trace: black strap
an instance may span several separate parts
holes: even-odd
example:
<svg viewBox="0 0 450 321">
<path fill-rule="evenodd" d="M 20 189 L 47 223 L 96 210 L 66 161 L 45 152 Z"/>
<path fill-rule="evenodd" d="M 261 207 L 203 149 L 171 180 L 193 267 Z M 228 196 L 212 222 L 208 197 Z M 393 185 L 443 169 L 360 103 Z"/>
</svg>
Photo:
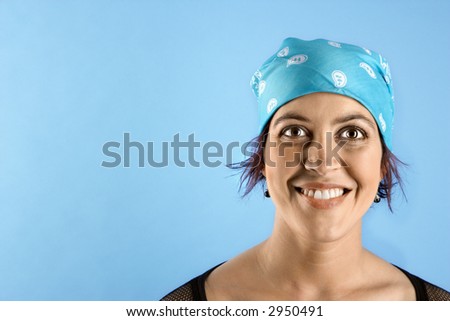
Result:
<svg viewBox="0 0 450 321">
<path fill-rule="evenodd" d="M 190 281 L 192 287 L 193 295 L 193 300 L 196 301 L 207 301 L 207 299 L 205 291 L 205 281 L 206 279 L 212 271 L 221 265 L 226 262 L 223 262 L 219 264 L 210 269 L 201 275 L 195 278 Z"/>
<path fill-rule="evenodd" d="M 416 300 L 419 301 L 429 301 L 429 300 L 425 286 L 424 280 L 414 275 L 399 267 L 395 265 L 393 265 L 397 268 L 407 276 L 410 281 L 413 285 L 416 293 Z"/>
</svg>

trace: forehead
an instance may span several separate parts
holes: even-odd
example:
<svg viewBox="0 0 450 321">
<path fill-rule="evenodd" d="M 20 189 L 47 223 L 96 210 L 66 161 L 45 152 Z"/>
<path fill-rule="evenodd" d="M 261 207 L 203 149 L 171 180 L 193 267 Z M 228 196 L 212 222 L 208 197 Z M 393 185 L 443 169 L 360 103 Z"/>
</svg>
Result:
<svg viewBox="0 0 450 321">
<path fill-rule="evenodd" d="M 353 98 L 333 93 L 313 93 L 295 99 L 287 103 L 278 109 L 272 118 L 271 125 L 279 119 L 284 117 L 287 115 L 297 115 L 312 120 L 325 122 L 328 120 L 333 120 L 337 118 L 341 118 L 346 115 L 360 115 L 369 120 L 376 125 L 376 123 L 371 114 L 363 105 Z"/>
</svg>

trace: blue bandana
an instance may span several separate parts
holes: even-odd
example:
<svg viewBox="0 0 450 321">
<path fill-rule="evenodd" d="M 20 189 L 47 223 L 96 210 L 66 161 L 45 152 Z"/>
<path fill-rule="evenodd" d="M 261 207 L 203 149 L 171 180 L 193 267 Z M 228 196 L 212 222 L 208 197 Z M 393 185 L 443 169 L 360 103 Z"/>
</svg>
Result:
<svg viewBox="0 0 450 321">
<path fill-rule="evenodd" d="M 279 50 L 264 63 L 254 74 L 251 81 L 251 85 L 258 102 L 259 116 L 259 129 L 261 134 L 264 127 L 279 108 L 288 102 L 298 97 L 317 92 L 326 92 L 339 94 L 353 98 L 366 107 L 374 118 L 388 148 L 392 150 L 392 133 L 394 114 L 394 100 L 391 76 L 388 64 L 381 55 L 368 49 L 349 44 L 339 43 L 322 39 L 307 41 L 294 38 L 287 38 L 283 42 Z"/>
</svg>

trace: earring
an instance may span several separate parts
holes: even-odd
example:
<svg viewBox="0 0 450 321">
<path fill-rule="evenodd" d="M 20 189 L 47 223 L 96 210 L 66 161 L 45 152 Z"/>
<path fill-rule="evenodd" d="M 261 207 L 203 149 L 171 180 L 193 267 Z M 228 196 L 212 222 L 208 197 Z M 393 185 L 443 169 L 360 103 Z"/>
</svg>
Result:
<svg viewBox="0 0 450 321">
<path fill-rule="evenodd" d="M 266 198 L 270 198 L 270 195 L 268 190 L 267 189 L 264 191 L 264 195 Z"/>
<path fill-rule="evenodd" d="M 378 194 L 375 196 L 374 203 L 379 203 L 381 200 L 380 196 Z"/>
</svg>

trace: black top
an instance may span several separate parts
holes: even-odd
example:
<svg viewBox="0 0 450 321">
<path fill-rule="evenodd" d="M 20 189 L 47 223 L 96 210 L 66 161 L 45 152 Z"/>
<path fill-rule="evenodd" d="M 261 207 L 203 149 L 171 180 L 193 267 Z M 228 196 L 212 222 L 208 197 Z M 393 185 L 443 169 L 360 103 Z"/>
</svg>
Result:
<svg viewBox="0 0 450 321">
<path fill-rule="evenodd" d="M 207 301 L 205 290 L 205 280 L 212 271 L 223 263 L 222 263 L 201 274 L 168 294 L 161 299 L 161 301 Z M 396 267 L 406 275 L 413 285 L 416 293 L 416 301 L 450 301 L 450 293 L 447 291 L 420 278 L 398 267 Z"/>
</svg>

